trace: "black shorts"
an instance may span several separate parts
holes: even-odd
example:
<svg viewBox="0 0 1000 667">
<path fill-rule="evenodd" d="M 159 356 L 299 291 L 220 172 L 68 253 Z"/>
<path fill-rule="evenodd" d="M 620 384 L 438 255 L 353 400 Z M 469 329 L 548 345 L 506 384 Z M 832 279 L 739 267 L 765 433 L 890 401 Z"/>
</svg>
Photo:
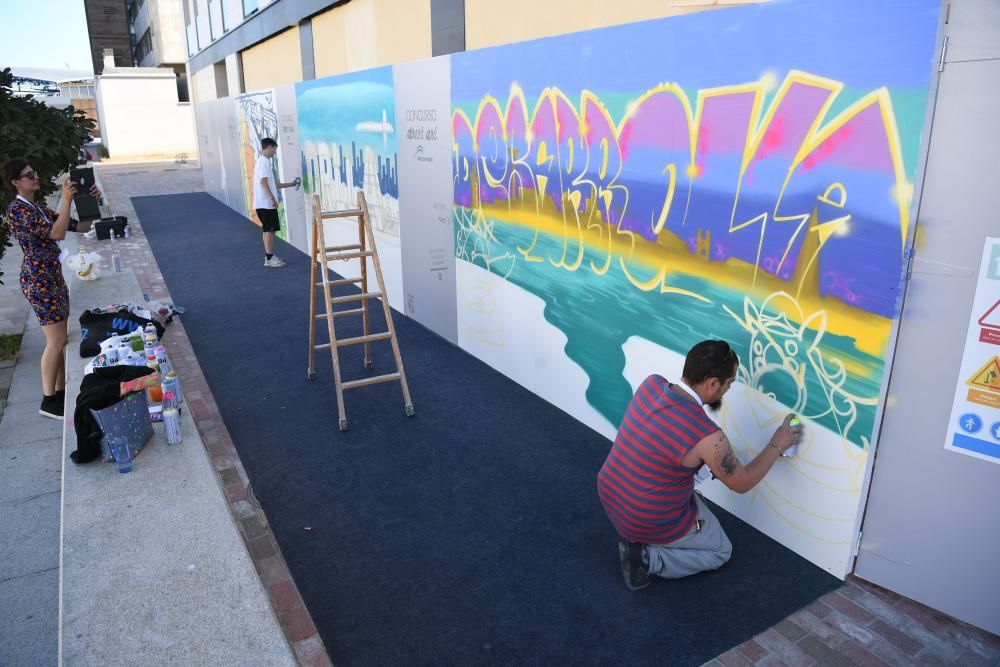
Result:
<svg viewBox="0 0 1000 667">
<path fill-rule="evenodd" d="M 280 231 L 280 222 L 277 210 L 275 209 L 255 209 L 257 216 L 261 223 L 263 232 L 276 232 Z"/>
</svg>

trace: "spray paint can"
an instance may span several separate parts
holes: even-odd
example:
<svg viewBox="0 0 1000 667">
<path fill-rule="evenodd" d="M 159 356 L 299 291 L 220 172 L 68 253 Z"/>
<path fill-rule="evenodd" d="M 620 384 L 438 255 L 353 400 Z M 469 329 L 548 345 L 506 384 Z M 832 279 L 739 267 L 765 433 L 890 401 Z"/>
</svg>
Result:
<svg viewBox="0 0 1000 667">
<path fill-rule="evenodd" d="M 130 238 L 130 229 L 129 225 L 126 224 L 124 227 L 124 238 L 126 239 Z"/>
<path fill-rule="evenodd" d="M 163 410 L 162 415 L 165 428 L 167 443 L 171 445 L 182 443 L 182 438 L 179 414 L 176 408 L 168 408 Z"/>
<path fill-rule="evenodd" d="M 176 372 L 172 370 L 164 375 L 162 383 L 163 392 L 175 394 L 175 405 L 179 407 L 183 402 L 183 397 L 179 378 Z"/>
<path fill-rule="evenodd" d="M 114 272 L 121 272 L 122 268 L 121 259 L 120 254 L 116 251 L 114 251 L 111 256 L 111 261 L 112 267 Z"/>
<path fill-rule="evenodd" d="M 155 366 L 156 360 L 155 348 L 155 344 L 151 341 L 147 340 L 144 345 L 144 356 L 147 362 L 151 360 L 153 365 Z"/>
<path fill-rule="evenodd" d="M 798 448 L 798 444 L 796 443 L 786 449 L 782 454 L 783 457 L 792 457 L 796 455 Z M 789 426 L 794 427 L 798 426 L 802 423 L 796 415 L 792 415 L 788 422 Z"/>
<path fill-rule="evenodd" d="M 154 349 L 156 359 L 161 369 L 161 373 L 166 373 L 171 369 L 164 370 L 164 365 L 169 365 L 166 349 L 164 345 L 157 345 Z"/>
<path fill-rule="evenodd" d="M 107 361 L 109 366 L 117 364 L 119 359 L 118 346 L 110 346 L 102 353 L 105 357 Z"/>
<path fill-rule="evenodd" d="M 152 322 L 148 322 L 143 331 L 144 340 L 148 340 L 152 337 L 155 343 L 157 339 L 157 331 L 155 326 Z"/>
<path fill-rule="evenodd" d="M 123 364 L 128 362 L 129 356 L 132 352 L 132 349 L 130 344 L 126 342 L 121 342 L 118 346 L 118 359 L 117 363 Z"/>
</svg>

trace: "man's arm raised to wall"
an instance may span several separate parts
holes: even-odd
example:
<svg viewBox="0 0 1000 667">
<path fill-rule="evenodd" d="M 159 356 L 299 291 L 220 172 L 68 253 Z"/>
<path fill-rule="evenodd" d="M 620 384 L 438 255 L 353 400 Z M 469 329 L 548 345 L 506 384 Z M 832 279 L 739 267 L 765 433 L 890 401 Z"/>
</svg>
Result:
<svg viewBox="0 0 1000 667">
<path fill-rule="evenodd" d="M 694 450 L 709 467 L 715 476 L 729 488 L 738 493 L 746 493 L 760 482 L 781 455 L 784 450 L 795 442 L 797 432 L 789 427 L 787 418 L 785 422 L 775 433 L 770 441 L 754 459 L 744 466 L 736 456 L 730 442 L 724 432 L 720 430 L 704 438 L 695 445 Z"/>
</svg>

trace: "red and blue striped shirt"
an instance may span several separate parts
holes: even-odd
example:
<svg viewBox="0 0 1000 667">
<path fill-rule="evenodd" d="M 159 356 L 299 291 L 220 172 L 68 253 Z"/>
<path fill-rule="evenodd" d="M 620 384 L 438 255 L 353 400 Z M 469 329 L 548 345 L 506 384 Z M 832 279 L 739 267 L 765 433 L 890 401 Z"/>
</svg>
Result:
<svg viewBox="0 0 1000 667">
<path fill-rule="evenodd" d="M 702 407 L 685 397 L 676 395 L 669 387 L 669 382 L 659 375 L 651 375 L 639 387 L 628 406 L 613 446 L 597 477 L 600 500 L 617 532 L 625 539 L 646 544 L 667 544 L 683 537 L 690 531 L 697 514 L 694 499 L 694 476 L 700 466 L 689 468 L 682 464 L 683 458 L 699 441 L 720 429 L 706 414 Z"/>
</svg>

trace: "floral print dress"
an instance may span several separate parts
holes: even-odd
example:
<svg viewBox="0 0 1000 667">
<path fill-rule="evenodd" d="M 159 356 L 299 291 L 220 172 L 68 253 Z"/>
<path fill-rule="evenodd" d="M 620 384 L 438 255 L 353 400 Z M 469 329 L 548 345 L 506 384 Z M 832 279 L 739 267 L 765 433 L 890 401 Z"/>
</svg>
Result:
<svg viewBox="0 0 1000 667">
<path fill-rule="evenodd" d="M 24 254 L 19 280 L 22 291 L 30 304 L 41 326 L 67 321 L 69 314 L 68 290 L 63 276 L 61 264 L 59 260 L 60 250 L 58 243 L 50 237 L 51 229 L 58 215 L 55 211 L 35 204 L 18 197 L 6 209 L 12 236 L 16 238 Z M 71 222 L 71 229 L 75 227 Z"/>
</svg>

